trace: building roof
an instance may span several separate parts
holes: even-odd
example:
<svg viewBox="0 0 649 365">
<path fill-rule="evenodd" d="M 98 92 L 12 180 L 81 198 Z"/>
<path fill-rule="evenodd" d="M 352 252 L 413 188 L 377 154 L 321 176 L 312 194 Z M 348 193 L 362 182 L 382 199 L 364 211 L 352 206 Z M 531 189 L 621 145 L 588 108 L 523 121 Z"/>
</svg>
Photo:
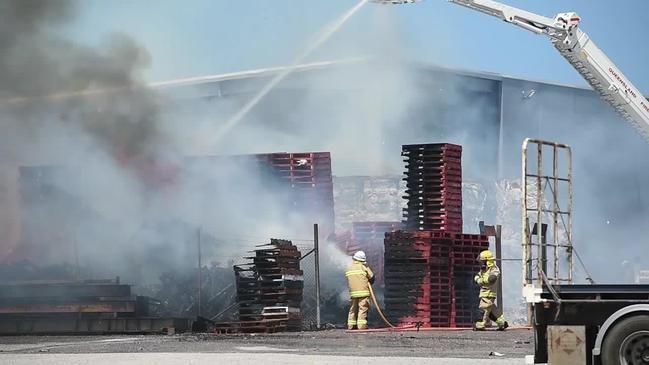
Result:
<svg viewBox="0 0 649 365">
<path fill-rule="evenodd" d="M 208 75 L 154 82 L 141 86 L 147 86 L 155 90 L 163 90 L 167 91 L 188 86 L 206 85 L 228 81 L 265 77 L 289 70 L 296 72 L 303 72 L 326 69 L 339 66 L 359 64 L 366 62 L 371 62 L 371 59 L 360 57 L 329 61 L 322 61 L 290 66 L 283 66 L 249 70 L 229 73 Z M 412 62 L 411 67 L 422 70 L 447 73 L 456 75 L 500 81 L 507 80 L 514 80 L 582 90 L 591 90 L 590 86 L 566 84 L 518 77 L 483 71 L 468 70 L 435 65 L 425 65 L 420 63 Z M 0 106 L 27 103 L 37 101 L 56 101 L 81 96 L 90 96 L 129 90 L 133 87 L 121 87 L 123 88 L 98 89 L 63 92 L 44 96 L 30 97 L 19 97 L 0 101 Z"/>
<path fill-rule="evenodd" d="M 149 83 L 149 86 L 156 89 L 172 88 L 182 86 L 198 85 L 207 83 L 268 76 L 288 70 L 293 70 L 293 72 L 300 72 L 325 69 L 337 66 L 360 64 L 364 62 L 371 62 L 371 59 L 359 57 L 339 60 L 315 62 L 292 66 L 283 66 L 250 70 L 230 73 L 207 75 Z M 561 87 L 585 90 L 591 90 L 590 86 L 554 82 L 514 76 L 484 71 L 469 70 L 436 65 L 429 65 L 413 62 L 409 64 L 414 68 L 432 71 L 449 73 L 464 76 L 481 78 L 499 81 L 508 80 L 516 80 Z"/>
</svg>

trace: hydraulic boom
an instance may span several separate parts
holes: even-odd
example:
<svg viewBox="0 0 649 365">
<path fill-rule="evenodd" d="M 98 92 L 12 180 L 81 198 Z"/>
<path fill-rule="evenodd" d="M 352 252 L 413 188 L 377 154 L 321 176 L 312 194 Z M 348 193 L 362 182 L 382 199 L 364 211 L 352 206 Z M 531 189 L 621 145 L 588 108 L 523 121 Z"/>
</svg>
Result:
<svg viewBox="0 0 649 365">
<path fill-rule="evenodd" d="M 633 125 L 638 132 L 649 142 L 649 103 L 631 82 L 595 44 L 586 33 L 579 28 L 580 18 L 575 12 L 560 13 L 553 19 L 532 13 L 491 0 L 448 0 L 451 2 L 496 17 L 530 31 L 548 36 L 554 46 L 559 52 L 615 110 Z"/>
</svg>

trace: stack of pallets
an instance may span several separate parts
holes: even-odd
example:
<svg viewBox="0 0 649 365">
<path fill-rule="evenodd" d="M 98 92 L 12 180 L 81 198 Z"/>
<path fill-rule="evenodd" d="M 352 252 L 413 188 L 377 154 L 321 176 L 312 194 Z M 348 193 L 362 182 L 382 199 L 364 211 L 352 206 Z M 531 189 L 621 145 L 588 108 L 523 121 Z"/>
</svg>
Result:
<svg viewBox="0 0 649 365">
<path fill-rule="evenodd" d="M 407 164 L 405 173 L 407 206 L 404 210 L 404 231 L 386 233 L 384 242 L 385 250 L 385 300 L 387 316 L 401 325 L 415 324 L 433 327 L 470 327 L 480 318 L 478 296 L 479 288 L 472 279 L 480 268 L 477 258 L 481 251 L 489 248 L 488 236 L 462 233 L 462 197 L 461 146 L 448 144 L 404 145 L 402 152 Z"/>
<path fill-rule="evenodd" d="M 389 317 L 396 320 L 400 325 L 415 324 L 426 326 L 446 327 L 450 326 L 451 278 L 450 246 L 433 242 L 429 231 L 398 231 L 385 234 L 385 301 L 386 311 Z"/>
<path fill-rule="evenodd" d="M 455 234 L 444 231 L 399 231 L 385 234 L 385 277 L 386 287 L 385 294 L 386 312 L 401 325 L 416 324 L 434 327 L 470 327 L 479 318 L 478 307 L 478 286 L 473 282 L 473 278 L 480 268 L 476 259 L 480 251 L 487 248 L 489 243 L 486 236 L 467 234 Z"/>
<path fill-rule="evenodd" d="M 431 320 L 430 325 L 433 327 L 450 327 L 452 323 L 453 272 L 453 264 L 451 254 L 453 247 L 452 242 L 446 238 L 444 232 L 426 231 L 420 231 L 416 233 L 430 244 L 431 252 L 431 305 L 430 309 L 431 313 Z"/>
<path fill-rule="evenodd" d="M 185 160 L 189 173 L 205 171 L 223 171 L 228 174 L 217 174 L 218 178 L 208 181 L 218 189 L 221 184 L 226 187 L 238 183 L 240 179 L 254 177 L 242 185 L 247 189 L 253 189 L 250 193 L 253 198 L 241 202 L 241 204 L 250 204 L 252 209 L 259 208 L 254 205 L 257 201 L 255 197 L 264 197 L 266 193 L 271 195 L 284 214 L 302 217 L 304 222 L 319 222 L 322 233 L 332 233 L 334 225 L 334 207 L 331 156 L 330 152 L 306 152 L 300 153 L 278 152 L 248 155 L 210 156 L 190 157 Z"/>
<path fill-rule="evenodd" d="M 361 250 L 365 252 L 367 257 L 367 263 L 374 273 L 376 278 L 376 285 L 381 286 L 385 283 L 383 282 L 384 268 L 383 270 L 384 262 L 383 258 L 384 254 L 384 249 L 383 244 L 385 233 L 395 231 L 401 228 L 401 222 L 381 221 L 371 221 L 367 222 L 352 222 L 352 243 L 347 246 L 347 254 L 352 255 L 357 251 Z"/>
<path fill-rule="evenodd" d="M 348 253 L 353 250 L 359 248 L 358 244 L 353 241 L 352 232 L 350 231 L 344 231 L 342 232 L 336 232 L 332 237 L 336 244 L 339 250 L 343 252 Z"/>
<path fill-rule="evenodd" d="M 450 144 L 421 144 L 419 145 L 405 145 L 402 149 L 402 155 L 406 164 L 406 170 L 405 174 L 407 206 L 404 210 L 404 223 L 407 230 L 444 230 L 452 232 L 462 232 L 462 201 L 461 146 Z"/>
<path fill-rule="evenodd" d="M 454 240 L 452 253 L 453 269 L 453 318 L 452 326 L 457 327 L 471 327 L 481 316 L 478 307 L 478 302 L 479 288 L 473 279 L 475 275 L 480 269 L 480 265 L 477 258 L 482 250 L 489 249 L 489 241 L 487 236 L 475 234 L 464 234 L 458 233 L 453 235 Z"/>
<path fill-rule="evenodd" d="M 305 214 L 309 214 L 324 227 L 333 227 L 334 221 L 333 196 L 333 187 L 331 163 L 331 156 L 329 152 L 283 153 L 275 153 L 256 155 L 257 159 L 266 163 L 271 167 L 272 174 L 281 185 L 287 187 L 286 194 L 287 203 L 294 209 Z"/>
<path fill-rule="evenodd" d="M 297 248 L 289 241 L 284 240 L 272 239 L 270 244 L 261 246 L 248 258 L 252 263 L 241 265 L 235 265 L 235 271 L 240 323 L 230 327 L 237 328 L 242 332 L 263 332 L 266 327 L 268 332 L 276 332 L 282 330 L 301 330 L 300 310 L 303 292 L 303 273 L 299 266 L 299 262 L 301 255 Z M 282 308 L 282 316 L 272 309 Z"/>
<path fill-rule="evenodd" d="M 291 325 L 286 324 L 300 320 L 301 316 L 300 312 L 294 308 L 286 307 L 264 307 L 261 314 L 262 319 L 253 321 L 227 322 L 216 323 L 214 326 L 214 332 L 218 334 L 249 333 L 274 333 L 298 330 Z"/>
</svg>

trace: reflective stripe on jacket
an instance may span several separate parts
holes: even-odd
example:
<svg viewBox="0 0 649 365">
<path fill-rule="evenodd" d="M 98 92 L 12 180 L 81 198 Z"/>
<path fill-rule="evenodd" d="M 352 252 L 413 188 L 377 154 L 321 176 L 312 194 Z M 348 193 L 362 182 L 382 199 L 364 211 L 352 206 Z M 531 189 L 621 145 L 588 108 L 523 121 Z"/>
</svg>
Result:
<svg viewBox="0 0 649 365">
<path fill-rule="evenodd" d="M 354 261 L 351 266 L 347 269 L 345 274 L 347 279 L 351 298 L 364 298 L 370 296 L 369 285 L 369 280 L 374 277 L 373 272 L 363 263 L 356 261 Z"/>
<path fill-rule="evenodd" d="M 494 264 L 496 263 L 492 263 L 487 265 L 487 267 L 478 273 L 475 278 L 475 282 L 481 287 L 479 297 L 482 298 L 493 298 L 497 297 L 497 283 L 500 276 L 500 272 L 499 268 Z"/>
</svg>

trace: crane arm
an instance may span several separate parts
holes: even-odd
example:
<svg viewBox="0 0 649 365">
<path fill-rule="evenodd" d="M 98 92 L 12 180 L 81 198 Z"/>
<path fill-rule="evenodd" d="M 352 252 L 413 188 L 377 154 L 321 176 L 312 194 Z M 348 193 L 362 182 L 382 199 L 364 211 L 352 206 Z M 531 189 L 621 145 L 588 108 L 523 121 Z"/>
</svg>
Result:
<svg viewBox="0 0 649 365">
<path fill-rule="evenodd" d="M 649 142 L 649 102 L 632 83 L 606 55 L 603 51 L 599 49 L 586 33 L 579 28 L 580 18 L 575 12 L 559 13 L 554 19 L 532 13 L 491 0 L 448 0 L 451 2 L 498 18 L 538 34 L 542 34 L 549 37 L 554 46 L 559 52 L 586 80 L 601 97 L 607 102 L 622 116 L 633 125 L 640 134 Z"/>
</svg>

